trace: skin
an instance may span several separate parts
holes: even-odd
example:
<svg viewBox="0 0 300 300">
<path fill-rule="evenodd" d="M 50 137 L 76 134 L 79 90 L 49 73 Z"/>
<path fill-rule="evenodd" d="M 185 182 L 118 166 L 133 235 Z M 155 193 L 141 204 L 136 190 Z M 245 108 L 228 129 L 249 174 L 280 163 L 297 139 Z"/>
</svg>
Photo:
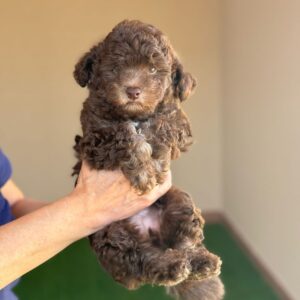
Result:
<svg viewBox="0 0 300 300">
<path fill-rule="evenodd" d="M 112 222 L 130 217 L 153 203 L 171 187 L 171 175 L 169 171 L 166 181 L 161 185 L 157 186 L 147 194 L 138 195 L 129 182 L 120 171 L 91 170 L 86 163 L 83 163 L 76 187 L 69 195 L 50 203 L 25 198 L 19 188 L 10 179 L 0 191 L 11 205 L 17 219 L 0 227 L 0 289 L 27 272 L 41 264 L 77 240 L 103 228 Z"/>
</svg>

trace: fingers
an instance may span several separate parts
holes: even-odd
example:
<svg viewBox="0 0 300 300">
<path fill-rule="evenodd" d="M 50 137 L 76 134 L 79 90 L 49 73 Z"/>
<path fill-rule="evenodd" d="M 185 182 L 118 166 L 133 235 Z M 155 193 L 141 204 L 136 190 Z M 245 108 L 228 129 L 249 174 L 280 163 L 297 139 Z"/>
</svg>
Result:
<svg viewBox="0 0 300 300">
<path fill-rule="evenodd" d="M 150 205 L 163 195 L 170 189 L 172 184 L 172 180 L 171 171 L 168 171 L 166 178 L 166 179 L 163 184 L 157 186 L 151 191 L 147 194 L 147 198 L 149 198 L 150 204 Z"/>
<path fill-rule="evenodd" d="M 81 170 L 90 170 L 91 169 L 87 162 L 84 160 L 82 161 Z"/>
<path fill-rule="evenodd" d="M 127 196 L 133 200 L 136 196 L 137 192 L 131 187 L 129 182 L 124 175 L 120 170 L 111 171 L 103 170 L 100 171 L 91 169 L 91 168 L 86 161 L 83 161 L 82 164 L 78 180 L 78 183 L 86 186 L 97 192 L 99 189 L 103 194 L 104 190 L 99 188 L 104 185 L 117 184 L 118 182 L 120 189 L 120 196 L 124 197 L 124 192 L 129 194 Z M 169 190 L 172 184 L 172 178 L 171 173 L 169 170 L 166 175 L 166 178 L 163 184 L 158 185 L 152 189 L 149 193 L 140 196 L 138 201 L 142 206 L 142 208 L 149 206 Z"/>
<path fill-rule="evenodd" d="M 83 178 L 84 178 L 91 172 L 91 168 L 90 167 L 86 161 L 82 161 L 80 172 L 77 180 L 77 184 L 82 182 Z"/>
</svg>

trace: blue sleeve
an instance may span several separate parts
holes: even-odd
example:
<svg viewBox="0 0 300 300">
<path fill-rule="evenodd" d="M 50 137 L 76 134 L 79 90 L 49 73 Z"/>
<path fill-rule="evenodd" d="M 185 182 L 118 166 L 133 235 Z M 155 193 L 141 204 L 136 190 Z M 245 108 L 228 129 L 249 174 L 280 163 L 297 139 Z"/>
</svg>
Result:
<svg viewBox="0 0 300 300">
<path fill-rule="evenodd" d="M 12 168 L 9 160 L 0 149 L 0 188 L 6 183 L 11 176 L 12 174 Z"/>
</svg>

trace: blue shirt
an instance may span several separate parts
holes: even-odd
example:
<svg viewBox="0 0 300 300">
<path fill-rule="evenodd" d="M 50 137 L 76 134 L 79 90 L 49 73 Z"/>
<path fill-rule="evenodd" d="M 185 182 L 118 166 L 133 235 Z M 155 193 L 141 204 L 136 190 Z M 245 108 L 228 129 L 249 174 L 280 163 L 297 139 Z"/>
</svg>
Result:
<svg viewBox="0 0 300 300">
<path fill-rule="evenodd" d="M 9 160 L 8 159 L 0 149 L 0 190 L 10 178 L 12 174 L 12 168 Z M 0 226 L 13 220 L 13 218 L 9 204 L 0 192 Z"/>
<path fill-rule="evenodd" d="M 0 190 L 10 178 L 12 174 L 12 170 L 10 162 L 8 159 L 0 149 Z M 0 226 L 13 220 L 14 219 L 8 202 L 3 196 L 0 191 Z M 18 283 L 18 279 L 4 288 L 0 290 L 0 300 L 18 300 L 17 296 L 16 296 L 12 290 L 14 286 Z"/>
</svg>

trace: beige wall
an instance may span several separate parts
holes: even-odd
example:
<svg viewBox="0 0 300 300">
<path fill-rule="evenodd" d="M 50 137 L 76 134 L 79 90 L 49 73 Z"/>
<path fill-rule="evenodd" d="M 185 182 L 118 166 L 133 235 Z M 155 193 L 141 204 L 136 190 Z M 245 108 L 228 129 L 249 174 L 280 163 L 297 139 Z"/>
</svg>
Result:
<svg viewBox="0 0 300 300">
<path fill-rule="evenodd" d="M 41 1 L 37 0 L 21 1 L 0 1 L 0 34 L 1 38 L 0 57 L 0 146 L 9 154 L 15 169 L 14 178 L 27 194 L 38 198 L 53 199 L 70 191 L 74 182 L 69 176 L 74 161 L 72 147 L 74 135 L 79 132 L 79 111 L 87 92 L 77 86 L 72 77 L 73 67 L 79 56 L 93 44 L 106 35 L 116 23 L 126 18 L 143 20 L 155 24 L 169 35 L 175 47 L 182 58 L 187 70 L 191 71 L 198 79 L 199 86 L 194 96 L 185 105 L 193 125 L 196 142 L 192 150 L 174 165 L 174 181 L 194 195 L 203 209 L 221 208 L 221 190 L 220 105 L 220 87 L 219 6 L 217 0 L 211 1 L 190 0 L 186 1 L 115 1 L 82 1 Z"/>
<path fill-rule="evenodd" d="M 300 63 L 300 1 L 258 0 L 245 1 L 235 0 L 226 0 L 224 7 L 223 39 L 224 45 L 224 101 L 223 105 L 224 119 L 224 159 L 225 211 L 256 253 L 294 298 L 299 300 L 300 290 L 299 280 L 300 276 L 300 220 L 299 216 L 300 206 Z"/>
</svg>

